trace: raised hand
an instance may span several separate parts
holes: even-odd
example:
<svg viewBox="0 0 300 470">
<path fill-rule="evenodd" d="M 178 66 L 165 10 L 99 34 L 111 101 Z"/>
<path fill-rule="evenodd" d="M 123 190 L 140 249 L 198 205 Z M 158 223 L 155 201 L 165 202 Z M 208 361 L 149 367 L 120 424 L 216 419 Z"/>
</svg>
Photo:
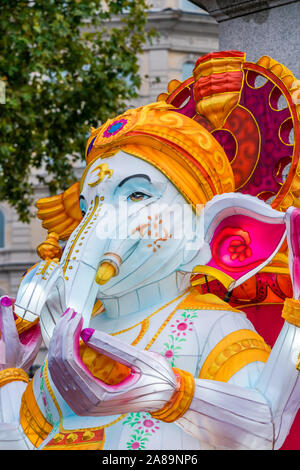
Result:
<svg viewBox="0 0 300 470">
<path fill-rule="evenodd" d="M 90 329 L 81 330 L 83 319 L 74 310 L 68 309 L 56 326 L 49 346 L 48 359 L 48 368 L 50 372 L 51 378 L 61 395 L 76 414 L 82 416 L 99 416 L 120 414 L 129 412 L 146 411 L 152 412 L 161 409 L 168 402 L 179 385 L 172 369 L 164 358 L 159 354 L 147 351 L 141 351 L 105 333 Z M 118 385 L 108 385 L 93 376 L 81 360 L 79 352 L 79 342 L 80 336 L 88 346 L 131 369 L 129 376 Z"/>
<path fill-rule="evenodd" d="M 40 348 L 42 342 L 42 338 L 39 324 L 36 324 L 19 336 L 15 323 L 12 305 L 12 301 L 7 295 L 0 298 L 0 330 L 1 334 L 0 345 L 0 370 L 8 368 L 20 368 L 27 371 L 33 363 Z"/>
</svg>

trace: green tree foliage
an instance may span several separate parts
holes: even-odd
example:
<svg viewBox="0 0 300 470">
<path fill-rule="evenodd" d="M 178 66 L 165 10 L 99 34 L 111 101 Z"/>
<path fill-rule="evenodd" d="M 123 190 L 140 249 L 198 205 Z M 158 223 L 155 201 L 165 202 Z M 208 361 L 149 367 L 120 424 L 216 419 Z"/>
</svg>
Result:
<svg viewBox="0 0 300 470">
<path fill-rule="evenodd" d="M 30 206 L 33 200 L 33 188 L 30 175 L 38 173 L 40 182 L 47 184 L 51 193 L 67 188 L 74 180 L 73 163 L 83 157 L 90 126 L 97 127 L 108 118 L 124 111 L 124 103 L 136 96 L 140 84 L 137 57 L 146 41 L 151 39 L 155 33 L 147 28 L 147 0 L 13 0 L 0 0 L 0 77 L 6 84 L 6 105 L 0 104 L 0 200 L 7 201 L 15 207 L 22 221 L 28 221 L 30 216 Z"/>
</svg>

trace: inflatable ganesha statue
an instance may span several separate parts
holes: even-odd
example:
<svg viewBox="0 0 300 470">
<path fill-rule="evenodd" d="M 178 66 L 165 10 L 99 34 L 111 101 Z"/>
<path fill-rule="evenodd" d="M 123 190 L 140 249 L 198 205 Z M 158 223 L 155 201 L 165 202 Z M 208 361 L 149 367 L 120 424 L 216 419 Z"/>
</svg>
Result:
<svg viewBox="0 0 300 470">
<path fill-rule="evenodd" d="M 1 298 L 0 445 L 2 449 L 88 450 L 143 449 L 300 449 L 297 414 L 300 401 L 299 361 L 300 343 L 300 179 L 299 162 L 300 140 L 298 84 L 290 71 L 268 56 L 255 63 L 246 62 L 245 54 L 237 50 L 207 54 L 196 62 L 193 76 L 183 82 L 170 81 L 168 92 L 160 95 L 157 102 L 127 112 L 92 130 L 86 149 L 86 167 L 81 179 L 63 193 L 37 201 L 38 214 L 49 237 L 36 249 L 41 260 L 22 277 L 16 300 L 5 296 Z M 48 349 L 45 361 L 30 380 L 28 373 L 43 340 Z"/>
</svg>

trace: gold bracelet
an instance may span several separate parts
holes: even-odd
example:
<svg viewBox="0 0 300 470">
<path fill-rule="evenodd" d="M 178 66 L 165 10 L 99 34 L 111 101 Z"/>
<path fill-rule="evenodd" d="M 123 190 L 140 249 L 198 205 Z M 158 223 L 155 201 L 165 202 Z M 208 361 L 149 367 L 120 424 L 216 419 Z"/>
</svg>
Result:
<svg viewBox="0 0 300 470">
<path fill-rule="evenodd" d="M 31 380 L 25 390 L 22 396 L 20 412 L 20 423 L 23 430 L 25 434 L 30 441 L 35 447 L 39 447 L 46 438 L 50 433 L 52 431 L 53 427 L 45 418 L 42 413 L 35 398 L 33 391 L 33 385 Z"/>
<path fill-rule="evenodd" d="M 300 327 L 300 301 L 290 298 L 286 298 L 284 302 L 284 306 L 282 312 L 282 316 L 287 322 L 292 324 L 298 327 Z"/>
<path fill-rule="evenodd" d="M 18 368 L 8 368 L 1 371 L 0 372 L 0 388 L 8 383 L 15 381 L 22 381 L 28 383 L 29 381 L 29 377 L 27 373 L 23 370 Z"/>
<path fill-rule="evenodd" d="M 185 414 L 189 407 L 192 401 L 195 387 L 195 383 L 193 375 L 188 372 L 181 370 L 182 369 L 173 368 L 177 381 L 177 389 L 174 393 L 171 399 L 162 409 L 155 412 L 151 413 L 152 417 L 168 423 L 173 422 L 177 420 Z"/>
</svg>

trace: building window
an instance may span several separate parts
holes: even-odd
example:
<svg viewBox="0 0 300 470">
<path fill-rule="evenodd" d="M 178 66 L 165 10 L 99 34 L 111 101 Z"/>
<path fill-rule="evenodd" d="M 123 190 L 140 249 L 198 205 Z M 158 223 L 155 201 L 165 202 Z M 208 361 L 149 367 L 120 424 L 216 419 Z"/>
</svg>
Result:
<svg viewBox="0 0 300 470">
<path fill-rule="evenodd" d="M 183 81 L 193 76 L 193 70 L 195 66 L 195 63 L 191 61 L 186 61 L 188 62 L 184 62 L 182 66 L 182 81 Z"/>
<path fill-rule="evenodd" d="M 3 213 L 0 209 L 0 248 L 3 248 L 5 243 L 5 218 Z"/>
<path fill-rule="evenodd" d="M 188 0 L 180 0 L 180 9 L 184 11 L 191 12 L 199 13 L 203 14 L 207 14 L 207 12 L 203 9 L 196 5 L 192 3 Z"/>
</svg>

